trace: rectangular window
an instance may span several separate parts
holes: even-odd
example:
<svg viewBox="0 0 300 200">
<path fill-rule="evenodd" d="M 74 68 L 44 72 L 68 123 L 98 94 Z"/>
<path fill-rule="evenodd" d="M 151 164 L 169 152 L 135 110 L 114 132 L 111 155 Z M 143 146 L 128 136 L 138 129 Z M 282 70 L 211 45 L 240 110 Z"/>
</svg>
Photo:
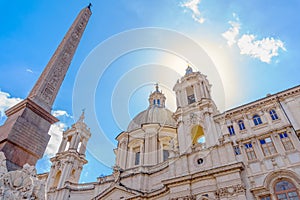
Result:
<svg viewBox="0 0 300 200">
<path fill-rule="evenodd" d="M 169 157 L 169 151 L 164 149 L 163 152 L 163 161 L 166 161 Z"/>
<path fill-rule="evenodd" d="M 289 137 L 288 138 L 288 134 L 285 132 L 281 133 L 279 133 L 280 138 L 284 147 L 284 148 L 286 151 L 294 149 L 294 147 Z"/>
<path fill-rule="evenodd" d="M 188 98 L 188 104 L 191 104 L 195 102 L 195 97 L 193 93 L 192 95 L 190 95 L 186 98 Z"/>
<path fill-rule="evenodd" d="M 276 152 L 274 145 L 270 137 L 266 137 L 268 138 L 261 139 L 260 142 L 264 155 L 267 156 L 275 154 Z"/>
<path fill-rule="evenodd" d="M 188 87 L 186 91 L 187 93 L 188 104 L 191 104 L 195 102 L 196 101 L 195 98 L 194 91 L 193 87 Z"/>
<path fill-rule="evenodd" d="M 265 197 L 261 197 L 260 200 L 271 200 L 271 197 L 269 196 L 263 196 Z"/>
<path fill-rule="evenodd" d="M 244 144 L 246 153 L 247 155 L 248 160 L 252 160 L 256 159 L 256 156 L 251 142 L 247 143 Z"/>
<path fill-rule="evenodd" d="M 140 161 L 140 152 L 136 152 L 135 155 L 135 165 L 139 165 Z"/>
<path fill-rule="evenodd" d="M 234 135 L 235 135 L 234 127 L 231 125 L 232 126 L 228 126 L 228 130 L 231 136 Z"/>
<path fill-rule="evenodd" d="M 239 146 L 233 146 L 233 147 L 235 154 L 236 155 L 240 155 L 241 153 Z"/>
</svg>

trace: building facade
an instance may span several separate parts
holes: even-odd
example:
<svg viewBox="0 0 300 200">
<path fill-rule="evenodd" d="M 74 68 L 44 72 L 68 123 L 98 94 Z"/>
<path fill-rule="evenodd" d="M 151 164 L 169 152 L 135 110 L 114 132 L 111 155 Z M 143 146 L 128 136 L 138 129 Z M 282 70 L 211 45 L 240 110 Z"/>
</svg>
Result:
<svg viewBox="0 0 300 200">
<path fill-rule="evenodd" d="M 21 170 L 7 170 L 6 152 L 0 152 L 0 183 L 1 199 L 34 199 L 63 200 L 69 199 L 76 200 L 89 199 L 94 200 L 107 199 L 111 200 L 124 199 L 134 199 L 207 200 L 211 199 L 230 200 L 252 200 L 256 199 L 265 200 L 298 200 L 300 196 L 300 85 L 241 106 L 220 113 L 211 96 L 212 87 L 207 77 L 199 72 L 195 72 L 189 66 L 184 76 L 174 84 L 173 90 L 176 96 L 177 108 L 174 113 L 165 107 L 166 97 L 156 84 L 155 89 L 148 98 L 149 106 L 132 119 L 127 129 L 117 136 L 118 145 L 114 151 L 116 158 L 113 174 L 106 176 L 98 177 L 96 182 L 86 183 L 78 183 L 83 166 L 87 163 L 85 156 L 86 146 L 91 135 L 90 130 L 84 121 L 84 112 L 74 125 L 63 133 L 63 137 L 58 153 L 51 159 L 52 165 L 49 173 L 36 175 L 34 168 L 26 165 Z M 89 7 L 84 9 L 74 23 L 74 31 L 79 30 L 81 35 L 91 13 Z M 72 45 L 74 39 L 71 33 L 63 40 Z M 63 45 L 56 50 L 61 53 L 61 58 L 68 55 L 58 50 L 71 48 Z M 37 104 L 44 106 L 40 98 L 30 95 Z M 46 82 L 45 76 L 41 76 L 36 86 Z M 57 90 L 55 94 L 49 104 L 53 103 Z M 32 94 L 38 94 L 37 90 L 33 90 Z M 52 109 L 48 105 L 47 112 Z M 54 79 L 50 77 L 48 81 Z"/>
<path fill-rule="evenodd" d="M 173 89 L 177 99 L 177 110 L 173 113 L 165 107 L 165 97 L 158 87 L 149 96 L 149 107 L 137 115 L 129 124 L 128 129 L 117 136 L 118 146 L 114 151 L 116 155 L 116 162 L 113 174 L 98 178 L 97 182 L 81 184 L 74 180 L 65 180 L 59 185 L 51 185 L 51 181 L 56 177 L 51 176 L 56 169 L 56 161 L 63 152 L 59 152 L 56 157 L 52 159 L 53 165 L 48 177 L 48 188 L 52 188 L 48 193 L 50 199 L 58 199 L 53 196 L 59 194 L 70 199 L 168 199 L 220 199 L 224 200 L 235 199 L 259 199 L 263 200 L 274 199 L 299 199 L 300 175 L 300 145 L 299 141 L 300 121 L 300 86 L 295 87 L 224 112 L 220 114 L 211 96 L 211 87 L 205 75 L 198 72 L 193 72 L 189 66 L 185 74 L 175 85 Z"/>
</svg>

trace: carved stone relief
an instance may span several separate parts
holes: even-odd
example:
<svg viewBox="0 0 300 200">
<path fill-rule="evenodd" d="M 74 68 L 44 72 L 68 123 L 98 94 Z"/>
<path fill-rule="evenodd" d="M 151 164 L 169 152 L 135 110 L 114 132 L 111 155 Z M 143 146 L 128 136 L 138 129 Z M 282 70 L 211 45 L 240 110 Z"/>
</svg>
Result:
<svg viewBox="0 0 300 200">
<path fill-rule="evenodd" d="M 237 185 L 221 188 L 218 189 L 215 194 L 218 199 L 225 197 L 232 196 L 236 194 L 243 193 L 245 192 L 245 187 L 243 185 L 239 184 Z"/>
<path fill-rule="evenodd" d="M 21 170 L 7 172 L 5 161 L 5 157 L 1 151 L 0 154 L 0 200 L 18 200 L 22 199 L 29 200 L 45 200 L 45 182 L 37 179 L 36 176 L 36 172 L 34 167 L 27 164 L 25 164 Z"/>
<path fill-rule="evenodd" d="M 180 197 L 170 198 L 170 200 L 196 200 L 196 196 L 194 195 L 187 195 L 189 196 Z"/>
</svg>

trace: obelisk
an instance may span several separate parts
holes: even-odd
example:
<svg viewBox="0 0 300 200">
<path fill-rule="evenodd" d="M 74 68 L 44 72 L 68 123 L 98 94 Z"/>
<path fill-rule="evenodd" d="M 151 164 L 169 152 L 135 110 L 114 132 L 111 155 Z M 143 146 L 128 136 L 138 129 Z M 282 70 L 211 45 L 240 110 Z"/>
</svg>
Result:
<svg viewBox="0 0 300 200">
<path fill-rule="evenodd" d="M 8 117 L 3 126 L 0 127 L 0 151 L 4 152 L 8 170 L 10 171 L 22 168 L 24 164 L 35 165 L 38 159 L 42 158 L 50 138 L 48 134 L 51 124 L 52 124 L 58 121 L 51 113 L 52 106 L 69 67 L 78 45 L 91 15 L 90 4 L 87 8 L 82 9 L 53 55 L 28 96 L 25 100 L 10 108 L 5 112 Z"/>
</svg>

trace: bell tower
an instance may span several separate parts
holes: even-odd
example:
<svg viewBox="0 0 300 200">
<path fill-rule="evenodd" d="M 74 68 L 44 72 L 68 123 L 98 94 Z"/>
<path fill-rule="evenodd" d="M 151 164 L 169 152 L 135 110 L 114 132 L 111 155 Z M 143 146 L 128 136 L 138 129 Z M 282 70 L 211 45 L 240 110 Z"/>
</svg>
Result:
<svg viewBox="0 0 300 200">
<path fill-rule="evenodd" d="M 8 117 L 3 126 L 0 127 L 0 151 L 4 152 L 5 156 L 7 160 L 6 164 L 9 171 L 22 168 L 24 164 L 35 165 L 38 159 L 42 157 L 49 141 L 50 137 L 48 134 L 51 124 L 59 121 L 51 115 L 52 106 L 69 67 L 78 45 L 91 15 L 90 4 L 87 8 L 82 9 L 53 55 L 28 96 L 25 100 L 10 108 L 5 112 Z"/>
<path fill-rule="evenodd" d="M 193 72 L 193 69 L 188 65 L 185 75 L 179 80 L 178 80 L 173 89 L 176 94 L 177 109 L 174 115 L 177 121 L 178 127 L 178 138 L 180 155 L 191 152 L 197 147 L 198 149 L 208 147 L 214 145 L 217 141 L 217 134 L 215 125 L 212 116 L 218 113 L 217 108 L 214 102 L 211 97 L 211 86 L 208 81 L 205 75 L 204 75 L 199 72 Z"/>
<path fill-rule="evenodd" d="M 58 152 L 55 157 L 51 158 L 52 165 L 48 176 L 47 183 L 47 187 L 48 191 L 54 189 L 59 189 L 63 187 L 67 181 L 75 183 L 78 183 L 83 166 L 87 161 L 85 158 L 86 147 L 88 141 L 91 136 L 90 130 L 87 126 L 84 121 L 84 111 L 77 122 L 73 124 L 71 128 L 63 132 L 63 138 L 59 148 Z"/>
</svg>

